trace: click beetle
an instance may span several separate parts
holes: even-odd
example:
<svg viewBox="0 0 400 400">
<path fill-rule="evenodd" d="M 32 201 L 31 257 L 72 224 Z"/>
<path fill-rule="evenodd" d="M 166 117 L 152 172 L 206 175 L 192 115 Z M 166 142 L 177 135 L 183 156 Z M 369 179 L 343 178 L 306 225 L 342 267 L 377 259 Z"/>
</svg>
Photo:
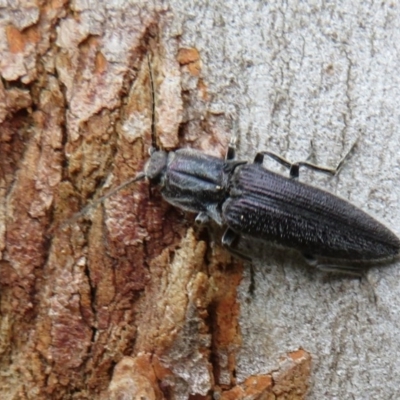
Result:
<svg viewBox="0 0 400 400">
<path fill-rule="evenodd" d="M 167 152 L 159 148 L 156 141 L 154 85 L 149 61 L 149 70 L 152 95 L 152 120 L 151 124 L 152 146 L 150 150 L 150 158 L 145 165 L 144 170 L 131 180 L 121 185 L 94 203 L 102 201 L 124 187 L 145 178 L 152 184 L 158 185 L 163 198 L 169 203 L 186 211 L 197 213 L 196 222 L 215 221 L 218 225 L 226 227 L 221 243 L 230 251 L 240 256 L 249 257 L 237 250 L 237 243 L 242 237 L 270 242 L 280 246 L 296 249 L 303 254 L 310 263 L 321 269 L 337 272 L 358 273 L 363 270 L 364 263 L 373 263 L 391 259 L 400 253 L 400 239 L 382 224 L 365 212 L 343 199 L 328 192 L 297 180 L 300 168 L 304 167 L 330 174 L 336 174 L 344 160 L 334 169 L 318 166 L 307 161 L 294 163 L 289 162 L 277 154 L 267 151 L 257 153 L 252 163 L 235 159 L 235 139 L 231 140 L 225 159 L 215 157 L 194 149 L 179 149 L 175 151 Z M 263 167 L 264 156 L 270 157 L 290 169 L 290 176 L 286 177 Z M 330 260 L 328 264 L 319 264 L 319 258 Z"/>
</svg>

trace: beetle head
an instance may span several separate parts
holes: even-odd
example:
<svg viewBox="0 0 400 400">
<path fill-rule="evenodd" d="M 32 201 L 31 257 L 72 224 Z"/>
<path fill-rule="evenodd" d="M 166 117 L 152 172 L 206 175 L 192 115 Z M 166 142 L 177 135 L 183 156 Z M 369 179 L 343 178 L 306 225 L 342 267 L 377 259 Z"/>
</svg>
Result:
<svg viewBox="0 0 400 400">
<path fill-rule="evenodd" d="M 149 180 L 157 184 L 162 177 L 167 165 L 168 153 L 162 150 L 158 150 L 153 152 L 152 153 L 150 158 L 147 162 L 144 169 L 144 173 Z"/>
</svg>

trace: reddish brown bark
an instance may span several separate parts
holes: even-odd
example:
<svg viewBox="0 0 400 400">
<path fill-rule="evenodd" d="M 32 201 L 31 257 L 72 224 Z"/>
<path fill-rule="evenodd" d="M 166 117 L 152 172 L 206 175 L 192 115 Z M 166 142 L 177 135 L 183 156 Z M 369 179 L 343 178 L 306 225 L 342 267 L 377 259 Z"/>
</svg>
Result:
<svg viewBox="0 0 400 400">
<path fill-rule="evenodd" d="M 179 396 L 210 398 L 213 390 L 226 391 L 226 399 L 235 389 L 235 353 L 241 342 L 238 320 L 240 311 L 235 289 L 241 280 L 242 267 L 220 248 L 210 246 L 208 240 L 198 240 L 206 231 L 192 231 L 193 217 L 171 207 L 145 181 L 122 191 L 78 219 L 70 219 L 84 206 L 142 170 L 150 143 L 151 99 L 146 55 L 151 54 L 157 90 L 158 135 L 163 148 L 170 149 L 186 144 L 220 153 L 226 144 L 222 120 L 216 115 L 189 117 L 183 111 L 183 104 L 207 101 L 207 86 L 201 78 L 201 60 L 197 49 L 178 49 L 178 43 L 167 45 L 162 30 L 168 23 L 168 17 L 150 7 L 120 9 L 116 16 L 110 14 L 101 31 L 94 34 L 67 3 L 54 1 L 25 11 L 33 16 L 24 26 L 7 26 L 0 96 L 0 195 L 1 373 L 0 396 L 15 399 L 71 399 L 168 398 Z M 181 94 L 181 75 L 196 80 L 195 88 Z M 303 356 L 307 366 L 300 374 L 302 396 L 307 385 L 309 359 Z M 126 41 L 113 55 L 109 48 L 113 40 Z"/>
</svg>

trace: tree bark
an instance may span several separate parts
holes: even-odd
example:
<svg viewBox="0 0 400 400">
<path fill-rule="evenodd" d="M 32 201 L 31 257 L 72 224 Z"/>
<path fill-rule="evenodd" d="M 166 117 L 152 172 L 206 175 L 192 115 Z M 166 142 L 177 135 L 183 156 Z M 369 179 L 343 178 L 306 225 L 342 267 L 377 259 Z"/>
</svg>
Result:
<svg viewBox="0 0 400 400">
<path fill-rule="evenodd" d="M 194 216 L 165 203 L 155 186 L 141 180 L 82 213 L 82 209 L 143 170 L 151 143 L 151 117 L 150 62 L 156 90 L 156 129 L 159 146 L 168 151 L 187 146 L 223 157 L 233 131 L 239 136 L 239 156 L 250 161 L 256 151 L 270 149 L 296 161 L 311 154 L 319 164 L 336 164 L 357 139 L 356 154 L 349 159 L 340 176 L 330 180 L 306 173 L 299 178 L 340 194 L 398 230 L 400 190 L 397 183 L 399 137 L 399 9 L 389 5 L 360 4 L 357 12 L 335 4 L 290 4 L 230 1 L 213 4 L 173 0 L 148 2 L 54 2 L 7 4 L 1 9 L 0 114 L 0 397 L 11 399 L 214 399 L 393 398 L 399 395 L 400 370 L 394 356 L 399 350 L 398 268 L 372 269 L 365 280 L 332 277 L 306 267 L 298 255 L 247 242 L 255 261 L 250 265 L 234 259 L 219 245 L 222 232 L 218 227 L 194 227 Z"/>
</svg>

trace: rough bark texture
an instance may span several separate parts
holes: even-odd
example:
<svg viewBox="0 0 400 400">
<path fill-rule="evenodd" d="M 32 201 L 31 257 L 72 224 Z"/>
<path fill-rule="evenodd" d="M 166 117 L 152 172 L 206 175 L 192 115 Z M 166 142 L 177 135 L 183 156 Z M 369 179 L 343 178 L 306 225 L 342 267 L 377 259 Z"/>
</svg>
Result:
<svg viewBox="0 0 400 400">
<path fill-rule="evenodd" d="M 301 179 L 324 185 L 400 230 L 398 172 L 400 79 L 399 75 L 400 11 L 395 4 L 327 4 L 239 2 L 136 1 L 128 2 L 55 1 L 47 2 L 1 3 L 0 12 L 0 222 L 0 397 L 10 399 L 297 399 L 348 398 L 399 398 L 400 367 L 396 356 L 400 350 L 399 268 L 372 269 L 365 280 L 335 278 L 310 270 L 295 253 L 255 247 L 253 268 L 234 260 L 219 246 L 220 230 L 192 229 L 194 217 L 166 204 L 156 190 L 143 181 L 121 191 L 77 219 L 73 217 L 83 207 L 142 170 L 150 144 L 151 100 L 147 58 L 149 54 L 156 84 L 157 140 L 167 151 L 188 145 L 222 157 L 232 132 L 237 130 L 241 157 L 251 159 L 257 149 L 270 149 L 296 161 L 311 154 L 322 164 L 335 164 L 358 137 L 357 153 L 348 162 L 339 177 L 329 180 L 306 173 Z"/>
</svg>

